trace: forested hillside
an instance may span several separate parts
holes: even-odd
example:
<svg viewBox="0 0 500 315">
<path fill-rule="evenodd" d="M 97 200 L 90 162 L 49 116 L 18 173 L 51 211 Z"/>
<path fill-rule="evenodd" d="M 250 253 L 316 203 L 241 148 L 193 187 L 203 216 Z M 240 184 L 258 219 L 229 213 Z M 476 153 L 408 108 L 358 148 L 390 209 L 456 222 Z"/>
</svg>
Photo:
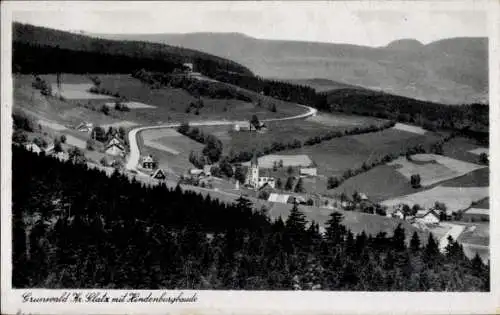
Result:
<svg viewBox="0 0 500 315">
<path fill-rule="evenodd" d="M 180 189 L 170 190 L 163 186 L 149 188 L 115 173 L 110 179 L 105 174 L 82 165 L 60 162 L 50 157 L 36 155 L 14 145 L 12 162 L 13 222 L 13 286 L 17 288 L 38 287 L 48 288 L 223 289 L 312 290 L 489 291 L 489 268 L 477 255 L 472 261 L 467 259 L 458 243 L 451 242 L 444 255 L 440 253 L 436 241 L 431 236 L 426 244 L 422 244 L 415 233 L 410 240 L 405 240 L 404 230 L 398 227 L 391 236 L 383 233 L 374 236 L 363 233 L 355 235 L 343 225 L 341 214 L 333 212 L 326 226 L 326 235 L 321 235 L 317 224 L 308 225 L 299 207 L 295 207 L 286 220 L 271 221 L 263 210 L 255 209 L 247 199 L 240 197 L 234 205 L 228 205 Z"/>
<path fill-rule="evenodd" d="M 13 71 L 21 73 L 53 73 L 57 71 L 69 73 L 87 73 L 98 72 L 129 73 L 143 68 L 155 71 L 168 71 L 186 62 L 190 62 L 194 64 L 196 70 L 208 76 L 213 76 L 220 71 L 234 72 L 249 75 L 253 75 L 248 69 L 235 62 L 190 49 L 176 47 L 160 44 L 135 41 L 119 41 L 100 39 L 47 28 L 17 23 L 13 23 Z"/>
</svg>

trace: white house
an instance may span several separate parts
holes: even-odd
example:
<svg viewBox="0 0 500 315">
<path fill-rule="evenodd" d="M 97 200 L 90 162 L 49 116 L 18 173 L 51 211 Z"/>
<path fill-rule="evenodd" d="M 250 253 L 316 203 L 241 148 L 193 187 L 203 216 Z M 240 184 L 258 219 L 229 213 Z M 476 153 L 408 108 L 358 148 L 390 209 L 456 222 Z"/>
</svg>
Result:
<svg viewBox="0 0 500 315">
<path fill-rule="evenodd" d="M 82 122 L 76 127 L 76 131 L 77 130 L 81 132 L 85 132 L 90 133 L 93 129 L 93 124 L 88 122 Z"/>
<path fill-rule="evenodd" d="M 211 176 L 211 169 L 212 165 L 204 165 L 203 168 L 203 172 L 205 176 Z"/>
<path fill-rule="evenodd" d="M 313 177 L 317 176 L 317 168 L 315 167 L 309 167 L 307 168 L 300 168 L 300 173 L 299 173 L 301 177 L 304 176 L 313 176 Z"/>
<path fill-rule="evenodd" d="M 194 68 L 193 63 L 184 63 L 183 66 L 184 70 L 189 73 L 192 72 L 193 72 Z"/>
<path fill-rule="evenodd" d="M 157 169 L 151 176 L 153 178 L 159 180 L 166 180 L 167 176 L 166 177 L 166 172 L 161 169 Z"/>
<path fill-rule="evenodd" d="M 33 143 L 29 143 L 25 145 L 25 147 L 27 150 L 38 154 L 42 152 L 42 150 L 37 144 Z"/>
<path fill-rule="evenodd" d="M 256 188 L 261 188 L 263 185 L 268 184 L 270 187 L 275 188 L 276 183 L 275 178 L 271 177 L 258 177 L 258 187 Z"/>
<path fill-rule="evenodd" d="M 417 212 L 417 215 L 415 216 L 415 220 L 422 223 L 428 224 L 432 224 L 439 223 L 440 221 L 439 215 L 433 210 L 427 210 L 423 215 L 421 211 Z"/>
<path fill-rule="evenodd" d="M 147 155 L 142 158 L 141 164 L 142 168 L 147 169 L 154 169 L 155 167 L 155 162 L 152 156 L 151 155 Z"/>
<path fill-rule="evenodd" d="M 404 213 L 403 212 L 403 211 L 399 208 L 394 211 L 393 211 L 391 216 L 397 218 L 402 219 L 402 221 L 405 217 Z"/>
<path fill-rule="evenodd" d="M 273 202 L 283 203 L 287 203 L 288 199 L 289 199 L 290 195 L 285 194 L 271 193 L 268 198 L 268 201 Z"/>
<path fill-rule="evenodd" d="M 107 144 L 105 149 L 105 153 L 111 155 L 115 156 L 119 155 L 123 155 L 125 151 L 125 148 L 121 140 L 115 135 Z"/>
</svg>

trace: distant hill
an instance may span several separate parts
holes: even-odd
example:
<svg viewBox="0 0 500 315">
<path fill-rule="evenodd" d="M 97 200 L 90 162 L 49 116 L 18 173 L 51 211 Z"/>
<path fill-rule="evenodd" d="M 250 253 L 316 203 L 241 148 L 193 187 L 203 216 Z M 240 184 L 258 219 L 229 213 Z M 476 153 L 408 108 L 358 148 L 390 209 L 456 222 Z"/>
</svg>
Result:
<svg viewBox="0 0 500 315">
<path fill-rule="evenodd" d="M 393 41 L 386 46 L 387 49 L 398 50 L 407 50 L 409 51 L 422 49 L 421 48 L 425 46 L 420 42 L 414 39 L 400 39 L 402 40 L 397 40 Z"/>
<path fill-rule="evenodd" d="M 326 79 L 316 78 L 311 79 L 288 79 L 282 80 L 289 83 L 308 86 L 315 89 L 316 92 L 324 92 L 347 88 L 352 89 L 365 89 L 362 87 L 352 85 Z"/>
<path fill-rule="evenodd" d="M 29 73 L 33 72 L 44 73 L 53 73 L 57 71 L 73 73 L 126 73 L 143 68 L 153 71 L 171 70 L 186 62 L 194 63 L 196 70 L 210 76 L 214 76 L 218 71 L 233 72 L 248 75 L 253 75 L 249 69 L 233 61 L 191 49 L 175 47 L 162 44 L 137 41 L 109 40 L 20 23 L 13 23 L 13 68 L 15 72 Z"/>
<path fill-rule="evenodd" d="M 342 44 L 276 40 L 263 40 L 236 33 L 191 33 L 187 34 L 95 35 L 100 37 L 116 39 L 142 40 L 195 49 L 233 60 L 249 68 L 257 75 L 268 78 L 291 79 L 311 79 L 322 78 L 350 85 L 354 85 L 418 99 L 450 104 L 475 103 L 488 103 L 488 38 L 455 38 L 442 40 L 424 45 L 415 40 L 407 39 L 395 41 L 384 47 L 371 47 Z"/>
</svg>

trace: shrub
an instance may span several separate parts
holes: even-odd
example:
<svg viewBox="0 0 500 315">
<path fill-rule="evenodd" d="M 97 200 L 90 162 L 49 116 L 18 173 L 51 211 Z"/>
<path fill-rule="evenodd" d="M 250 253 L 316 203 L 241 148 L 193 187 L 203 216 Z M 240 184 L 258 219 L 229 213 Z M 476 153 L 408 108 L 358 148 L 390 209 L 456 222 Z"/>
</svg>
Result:
<svg viewBox="0 0 500 315">
<path fill-rule="evenodd" d="M 413 174 L 415 175 L 411 175 L 411 180 L 410 178 L 411 184 L 411 186 L 416 189 L 421 187 L 421 179 L 419 174 Z"/>
</svg>

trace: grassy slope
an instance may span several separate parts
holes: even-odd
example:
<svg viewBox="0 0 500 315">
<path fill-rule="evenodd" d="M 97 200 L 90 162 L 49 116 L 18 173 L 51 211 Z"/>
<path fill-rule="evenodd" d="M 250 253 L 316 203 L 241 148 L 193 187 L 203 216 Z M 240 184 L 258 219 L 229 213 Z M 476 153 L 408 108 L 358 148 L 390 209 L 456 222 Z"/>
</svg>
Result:
<svg viewBox="0 0 500 315">
<path fill-rule="evenodd" d="M 135 110 L 134 115 L 151 123 L 166 122 L 169 117 L 174 121 L 218 119 L 235 119 L 237 120 L 250 119 L 254 113 L 260 117 L 273 118 L 284 117 L 301 113 L 305 110 L 293 104 L 269 99 L 263 102 L 262 107 L 259 107 L 254 104 L 232 99 L 212 99 L 203 97 L 204 107 L 200 110 L 199 115 L 195 115 L 195 109 L 188 113 L 184 112 L 191 102 L 195 102 L 197 99 L 184 90 L 169 88 L 152 89 L 138 80 L 127 75 L 108 75 L 99 77 L 102 81 L 101 86 L 113 92 L 117 92 L 128 99 L 145 103 L 157 106 L 155 110 Z M 272 113 L 267 107 L 270 102 L 277 103 L 277 113 Z M 262 98 L 258 94 L 250 91 L 246 91 L 252 99 Z"/>
</svg>

